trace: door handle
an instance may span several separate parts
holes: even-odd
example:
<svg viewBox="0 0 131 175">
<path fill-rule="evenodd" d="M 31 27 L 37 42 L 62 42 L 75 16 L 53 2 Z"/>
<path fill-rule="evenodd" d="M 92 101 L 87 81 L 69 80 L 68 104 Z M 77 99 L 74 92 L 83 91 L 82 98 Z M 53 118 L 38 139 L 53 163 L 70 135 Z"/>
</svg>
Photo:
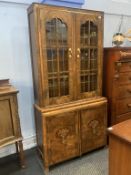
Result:
<svg viewBox="0 0 131 175">
<path fill-rule="evenodd" d="M 81 50 L 80 52 L 80 48 L 77 48 L 77 51 L 80 55 Z"/>
<path fill-rule="evenodd" d="M 72 49 L 70 48 L 69 47 L 68 52 L 72 54 Z"/>
<path fill-rule="evenodd" d="M 80 54 L 81 52 L 80 48 L 77 48 L 77 58 L 79 59 L 80 58 Z"/>
<path fill-rule="evenodd" d="M 70 47 L 68 50 L 68 51 L 69 56 L 68 54 L 69 58 L 72 58 L 72 49 Z"/>
</svg>

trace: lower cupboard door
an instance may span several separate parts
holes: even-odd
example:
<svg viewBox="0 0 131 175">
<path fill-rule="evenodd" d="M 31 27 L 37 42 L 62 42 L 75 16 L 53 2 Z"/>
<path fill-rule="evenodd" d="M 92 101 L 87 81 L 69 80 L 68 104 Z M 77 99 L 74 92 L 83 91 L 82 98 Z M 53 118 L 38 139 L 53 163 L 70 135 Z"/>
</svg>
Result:
<svg viewBox="0 0 131 175">
<path fill-rule="evenodd" d="M 85 153 L 92 150 L 105 145 L 106 143 L 106 130 L 107 126 L 106 113 L 106 104 L 99 106 L 95 107 L 95 106 L 89 109 L 88 109 L 81 111 L 81 145 L 81 153 Z"/>
<path fill-rule="evenodd" d="M 49 165 L 51 165 L 68 159 L 79 155 L 79 130 L 78 123 L 79 119 L 78 112 L 68 112 L 70 113 L 65 113 L 54 116 L 48 117 L 46 119 L 47 137 L 48 153 L 48 159 Z"/>
</svg>

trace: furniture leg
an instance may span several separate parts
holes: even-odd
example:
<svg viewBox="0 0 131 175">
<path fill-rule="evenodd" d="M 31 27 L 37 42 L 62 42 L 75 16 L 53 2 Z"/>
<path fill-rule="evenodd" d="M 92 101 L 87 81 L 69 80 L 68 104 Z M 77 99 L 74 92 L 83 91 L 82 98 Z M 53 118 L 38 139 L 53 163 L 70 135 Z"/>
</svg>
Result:
<svg viewBox="0 0 131 175">
<path fill-rule="evenodd" d="M 18 143 L 17 142 L 15 143 L 16 149 L 16 153 L 19 153 Z"/>
<path fill-rule="evenodd" d="M 20 142 L 17 142 L 17 146 L 18 144 L 17 149 L 19 146 L 19 153 L 18 151 L 19 155 L 21 168 L 25 168 L 25 162 L 23 149 L 23 145 L 22 141 L 18 141 Z"/>
<path fill-rule="evenodd" d="M 49 175 L 49 167 L 45 167 L 44 165 L 44 175 Z"/>
</svg>

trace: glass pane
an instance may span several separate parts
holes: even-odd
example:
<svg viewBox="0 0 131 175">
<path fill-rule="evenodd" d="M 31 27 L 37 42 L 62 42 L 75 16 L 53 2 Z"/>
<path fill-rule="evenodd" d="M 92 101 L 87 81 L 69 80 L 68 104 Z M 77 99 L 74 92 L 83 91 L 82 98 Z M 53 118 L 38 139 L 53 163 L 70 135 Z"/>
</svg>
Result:
<svg viewBox="0 0 131 175">
<path fill-rule="evenodd" d="M 57 70 L 57 50 L 55 49 L 47 49 L 47 58 L 48 64 L 47 62 L 48 67 L 48 71 L 49 73 L 52 72 L 56 72 Z"/>
<path fill-rule="evenodd" d="M 95 73 L 93 74 L 91 74 L 90 77 L 90 89 L 91 91 L 95 91 L 97 88 L 97 74 Z"/>
<path fill-rule="evenodd" d="M 46 41 L 47 45 L 51 45 L 56 43 L 56 37 L 55 33 L 56 33 L 55 21 L 53 20 L 51 21 L 47 21 L 46 24 Z"/>
<path fill-rule="evenodd" d="M 80 55 L 81 61 L 81 70 L 85 70 L 89 69 L 89 49 L 85 48 L 82 48 L 80 53 L 82 54 Z"/>
<path fill-rule="evenodd" d="M 87 92 L 93 91 L 97 89 L 97 73 L 98 69 L 97 64 L 98 51 L 97 47 L 98 43 L 97 42 L 98 38 L 97 33 L 98 32 L 97 25 L 95 25 L 95 23 L 91 21 L 84 21 L 86 22 L 81 24 L 80 35 L 80 73 L 81 91 L 82 93 Z"/>
<path fill-rule="evenodd" d="M 69 94 L 69 77 L 68 54 L 68 40 L 67 36 L 68 32 L 67 25 L 61 20 L 57 18 L 54 18 L 49 21 L 46 22 L 46 38 L 47 44 L 46 48 L 47 52 L 47 59 L 48 77 L 49 93 L 49 97 L 57 97 L 64 96 Z"/>
<path fill-rule="evenodd" d="M 66 25 L 59 20 L 57 20 L 56 25 L 57 38 L 58 42 L 57 40 L 58 43 L 63 45 L 66 44 L 67 44 L 67 29 Z"/>
<path fill-rule="evenodd" d="M 58 79 L 50 79 L 48 80 L 49 90 L 49 97 L 57 97 L 58 95 Z"/>
<path fill-rule="evenodd" d="M 97 69 L 97 49 L 91 49 L 90 52 L 90 69 L 92 70 Z"/>
<path fill-rule="evenodd" d="M 81 75 L 81 92 L 88 92 L 90 87 L 89 86 L 89 75 L 86 74 L 84 75 L 85 74 Z"/>
<path fill-rule="evenodd" d="M 62 48 L 60 49 L 59 50 L 59 61 L 60 71 L 68 71 L 68 49 L 66 48 Z"/>
<path fill-rule="evenodd" d="M 81 44 L 85 44 L 88 45 L 89 43 L 89 21 L 87 21 L 87 22 L 81 25 L 80 36 L 80 38 Z"/>
<path fill-rule="evenodd" d="M 61 97 L 63 95 L 68 95 L 69 93 L 69 78 L 67 77 L 69 77 L 68 73 L 62 73 L 60 77 L 60 93 Z"/>
<path fill-rule="evenodd" d="M 66 45 L 67 43 L 67 28 L 66 24 L 63 23 L 60 19 L 54 18 L 50 21 L 47 21 L 46 24 L 46 41 L 47 45 L 56 45 L 54 46 L 59 45 Z"/>
<path fill-rule="evenodd" d="M 97 46 L 98 36 L 97 37 L 98 30 L 97 32 L 97 27 L 91 20 L 90 25 L 90 45 L 95 46 Z"/>
</svg>

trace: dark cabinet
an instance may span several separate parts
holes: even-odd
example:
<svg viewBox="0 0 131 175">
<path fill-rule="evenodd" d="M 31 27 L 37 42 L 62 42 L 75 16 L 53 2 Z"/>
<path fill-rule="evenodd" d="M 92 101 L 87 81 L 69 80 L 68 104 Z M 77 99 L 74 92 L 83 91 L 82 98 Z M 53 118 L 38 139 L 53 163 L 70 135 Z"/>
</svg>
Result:
<svg viewBox="0 0 131 175">
<path fill-rule="evenodd" d="M 120 122 L 130 118 L 131 114 L 131 50 L 130 46 L 129 48 L 119 47 L 121 48 L 105 48 L 104 51 L 104 69 L 103 76 L 104 74 L 103 87 L 103 95 L 107 97 L 109 102 L 109 106 L 108 115 L 109 125 L 112 125 Z"/>
</svg>

